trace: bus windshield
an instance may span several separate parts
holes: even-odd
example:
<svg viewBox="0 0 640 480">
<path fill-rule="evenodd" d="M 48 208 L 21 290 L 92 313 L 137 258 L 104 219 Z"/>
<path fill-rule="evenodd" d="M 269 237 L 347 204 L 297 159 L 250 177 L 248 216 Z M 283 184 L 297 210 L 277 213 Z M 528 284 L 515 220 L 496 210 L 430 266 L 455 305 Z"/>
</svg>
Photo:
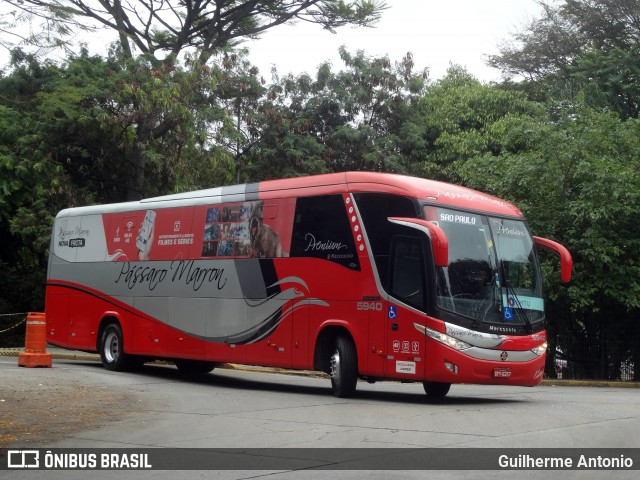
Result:
<svg viewBox="0 0 640 480">
<path fill-rule="evenodd" d="M 495 217 L 430 206 L 424 206 L 425 219 L 431 221 L 444 230 L 449 242 L 449 262 L 447 267 L 437 267 L 436 286 L 436 307 L 473 321 L 474 326 L 501 332 L 516 332 L 516 327 L 530 329 L 533 324 L 544 320 L 544 308 L 539 265 L 534 252 L 532 239 L 526 225 L 523 221 Z"/>
</svg>

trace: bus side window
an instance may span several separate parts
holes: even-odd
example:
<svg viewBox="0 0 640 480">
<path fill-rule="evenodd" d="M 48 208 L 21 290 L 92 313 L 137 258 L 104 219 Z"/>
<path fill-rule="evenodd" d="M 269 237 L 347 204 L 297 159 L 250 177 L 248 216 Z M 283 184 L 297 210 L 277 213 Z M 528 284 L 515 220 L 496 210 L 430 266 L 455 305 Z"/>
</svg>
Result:
<svg viewBox="0 0 640 480">
<path fill-rule="evenodd" d="M 388 221 L 388 217 L 407 217 L 414 218 L 418 217 L 416 206 L 412 199 L 397 195 L 378 193 L 356 193 L 355 199 L 362 218 L 381 283 L 384 289 L 388 290 L 387 282 L 389 277 L 388 270 L 391 240 L 394 235 L 398 234 L 401 229 Z"/>
<path fill-rule="evenodd" d="M 297 199 L 294 220 L 290 257 L 310 257 L 328 260 L 354 270 L 360 270 L 359 260 L 344 202 L 342 195 L 325 195 L 327 196 L 303 197 Z"/>
<path fill-rule="evenodd" d="M 393 296 L 414 307 L 424 311 L 425 309 L 425 287 L 426 289 L 425 276 L 424 245 L 421 239 L 401 236 L 397 236 L 392 239 L 391 252 L 391 261 L 389 285 L 390 285 L 390 292 Z"/>
</svg>

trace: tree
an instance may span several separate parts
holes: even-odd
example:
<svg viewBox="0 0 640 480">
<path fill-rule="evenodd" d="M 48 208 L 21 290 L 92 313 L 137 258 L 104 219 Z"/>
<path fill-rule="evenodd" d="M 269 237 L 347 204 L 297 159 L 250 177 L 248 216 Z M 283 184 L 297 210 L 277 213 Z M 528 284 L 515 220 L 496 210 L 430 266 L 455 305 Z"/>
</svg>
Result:
<svg viewBox="0 0 640 480">
<path fill-rule="evenodd" d="M 499 46 L 499 54 L 488 57 L 488 64 L 502 71 L 504 75 L 510 78 L 515 77 L 521 77 L 529 81 L 539 81 L 550 76 L 566 73 L 573 60 L 580 55 L 584 47 L 584 38 L 578 27 L 572 23 L 561 8 L 557 7 L 546 1 L 540 1 L 543 10 L 542 17 L 531 20 L 523 29 L 502 42 Z"/>
<path fill-rule="evenodd" d="M 512 119 L 501 127 L 506 139 L 524 139 L 529 146 L 527 151 L 507 151 L 498 158 L 487 156 L 464 165 L 471 177 L 476 168 L 488 172 L 487 179 L 502 179 L 489 190 L 522 197 L 521 206 L 547 235 L 562 240 L 574 254 L 575 266 L 574 285 L 565 292 L 552 287 L 550 294 L 556 299 L 549 310 L 552 318 L 550 332 L 558 336 L 561 351 L 572 361 L 579 351 L 595 361 L 590 365 L 578 365 L 581 375 L 617 378 L 622 360 L 631 360 L 636 366 L 640 364 L 640 330 L 637 323 L 640 301 L 639 254 L 637 234 L 633 233 L 638 215 L 639 194 L 638 117 L 640 110 L 640 3 L 623 0 L 565 0 L 557 5 L 543 3 L 543 15 L 513 37 L 514 42 L 502 44 L 499 54 L 490 58 L 490 64 L 501 69 L 508 76 L 520 76 L 527 80 L 509 87 L 523 90 L 547 103 L 550 117 L 542 124 L 528 118 Z M 572 322 L 562 322 L 561 318 L 571 318 Z"/>
<path fill-rule="evenodd" d="M 640 311 L 640 241 L 637 235 L 637 219 L 640 214 L 640 151 L 637 140 L 640 133 L 640 123 L 635 119 L 623 121 L 614 114 L 575 104 L 552 110 L 552 117 L 508 116 L 493 125 L 490 134 L 501 152 L 498 156 L 488 154 L 465 162 L 460 172 L 466 184 L 515 202 L 524 211 L 535 234 L 561 241 L 571 252 L 574 260 L 574 275 L 569 287 L 558 285 L 557 258 L 545 263 L 547 294 L 551 300 L 547 313 L 549 338 L 552 349 L 570 361 L 575 374 L 583 378 L 617 378 L 622 360 L 640 360 L 640 331 L 636 322 Z"/>
<path fill-rule="evenodd" d="M 231 178 L 227 174 L 232 157 L 222 149 L 205 143 L 211 118 L 220 115 L 220 107 L 188 93 L 191 88 L 207 93 L 218 80 L 213 69 L 204 68 L 195 75 L 178 68 L 166 75 L 171 83 L 155 89 L 161 80 L 149 79 L 144 70 L 138 75 L 124 68 L 117 56 L 106 59 L 90 56 L 84 51 L 61 65 L 16 51 L 10 73 L 0 77 L 0 238 L 4 247 L 0 253 L 0 266 L 5 274 L 0 280 L 0 313 L 42 309 L 49 241 L 53 216 L 63 208 L 90 204 L 121 201 L 127 194 L 128 154 L 135 140 L 134 129 L 139 113 L 133 106 L 135 97 L 147 97 L 147 105 L 164 105 L 170 114 L 186 119 L 160 139 L 149 151 L 149 160 L 146 165 L 147 192 L 161 194 L 176 188 L 193 189 L 214 184 L 230 183 Z M 195 102 L 186 105 L 171 100 L 182 95 Z M 190 165 L 186 167 L 182 157 L 189 157 Z"/>
<path fill-rule="evenodd" d="M 576 60 L 586 53 L 594 51 L 606 52 L 612 49 L 627 49 L 640 43 L 640 4 L 626 0 L 564 0 L 558 5 L 542 0 L 538 2 L 543 8 L 542 16 L 531 21 L 523 29 L 501 43 L 498 54 L 489 57 L 489 64 L 501 70 L 508 76 L 519 76 L 529 80 L 538 81 L 550 76 L 568 75 Z"/>
<path fill-rule="evenodd" d="M 255 177 L 259 171 L 268 171 L 270 176 L 285 176 L 351 170 L 406 172 L 412 159 L 405 155 L 420 149 L 413 143 L 420 135 L 405 136 L 404 132 L 418 130 L 417 123 L 420 118 L 416 107 L 427 86 L 427 71 L 414 72 L 413 56 L 409 53 L 399 61 L 393 62 L 387 57 L 368 57 L 361 51 L 351 54 L 343 47 L 339 52 L 346 68 L 336 72 L 328 62 L 320 66 L 314 77 L 306 74 L 281 78 L 275 77 L 275 84 L 268 87 L 267 97 L 262 108 L 263 128 L 260 140 L 250 157 L 249 169 Z"/>
<path fill-rule="evenodd" d="M 118 50 L 125 67 L 134 74 L 147 76 L 141 83 L 154 86 L 152 91 L 141 90 L 132 96 L 132 109 L 137 112 L 136 124 L 130 127 L 135 130 L 135 139 L 128 154 L 133 170 L 127 196 L 132 199 L 142 197 L 145 185 L 144 174 L 150 146 L 182 124 L 184 120 L 182 114 L 192 100 L 192 96 L 172 97 L 171 108 L 163 100 L 159 88 L 171 89 L 172 75 L 182 54 L 189 53 L 189 67 L 191 73 L 201 72 L 211 58 L 223 51 L 232 48 L 242 39 L 256 37 L 261 33 L 282 24 L 298 20 L 317 24 L 328 30 L 347 25 L 370 25 L 377 20 L 385 7 L 384 3 L 374 0 L 358 0 L 348 3 L 341 0 L 286 0 L 276 1 L 242 0 L 173 2 L 154 0 L 148 2 L 99 0 L 98 3 L 79 0 L 8 0 L 11 4 L 28 9 L 30 13 L 44 15 L 53 10 L 68 13 L 75 19 L 81 18 L 118 33 Z M 188 92 L 199 97 L 202 92 Z M 175 102 L 181 103 L 183 108 L 176 107 Z M 167 92 L 165 99 L 172 95 Z"/>
<path fill-rule="evenodd" d="M 221 64 L 217 66 L 219 80 L 217 84 L 215 95 L 222 111 L 216 126 L 213 130 L 213 143 L 226 149 L 233 158 L 233 165 L 230 169 L 232 176 L 236 183 L 241 183 L 244 178 L 243 165 L 247 162 L 246 158 L 252 150 L 260 141 L 265 121 L 262 108 L 267 90 L 264 78 L 260 76 L 258 68 L 252 65 L 245 57 L 247 51 L 237 51 L 223 56 Z"/>
<path fill-rule="evenodd" d="M 536 115 L 541 111 L 535 103 L 529 101 L 522 92 L 502 90 L 489 85 L 483 85 L 462 67 L 452 66 L 448 71 L 446 76 L 430 87 L 420 104 L 422 119 L 421 124 L 424 143 L 424 157 L 414 170 L 422 176 L 457 183 L 463 180 L 457 171 L 469 160 L 487 155 L 497 155 L 502 147 L 493 140 L 491 133 L 494 124 L 505 118 L 527 114 Z"/>
<path fill-rule="evenodd" d="M 68 9 L 52 4 L 46 8 L 25 5 L 25 2 L 10 0 L 5 0 L 0 15 L 0 42 L 0 47 L 4 48 L 9 51 L 29 47 L 36 50 L 31 53 L 39 58 L 51 51 L 60 48 L 69 53 L 72 49 L 68 39 L 74 33 L 94 30 L 91 26 L 83 22 L 76 20 Z"/>
<path fill-rule="evenodd" d="M 565 0 L 559 5 L 541 1 L 543 12 L 540 18 L 535 19 L 499 47 L 499 54 L 489 57 L 488 64 L 501 70 L 507 78 L 520 78 L 525 81 L 519 86 L 539 98 L 552 98 L 576 101 L 575 95 L 582 95 L 582 100 L 595 107 L 605 106 L 619 112 L 623 118 L 638 116 L 640 103 L 640 87 L 638 54 L 640 50 L 640 4 L 626 0 Z M 570 99 L 567 95 L 568 91 L 574 93 Z"/>
<path fill-rule="evenodd" d="M 417 107 L 428 86 L 428 70 L 414 71 L 413 55 L 409 52 L 402 59 L 392 62 L 388 57 L 368 58 L 362 50 L 352 55 L 343 47 L 340 51 L 340 56 L 347 69 L 337 73 L 331 84 L 337 95 L 338 104 L 346 121 L 327 140 L 327 145 L 333 152 L 332 158 L 327 158 L 329 169 L 340 171 L 352 169 L 376 171 L 406 172 L 413 160 L 409 154 L 417 149 L 411 142 L 417 138 L 408 134 L 421 120 Z"/>
<path fill-rule="evenodd" d="M 587 53 L 576 61 L 571 77 L 580 87 L 580 93 L 584 92 L 585 97 L 589 99 L 590 105 L 608 108 L 619 113 L 622 118 L 637 118 L 640 113 L 640 43 L 626 48 L 615 47 L 603 52 L 598 50 Z"/>
<path fill-rule="evenodd" d="M 41 308 L 43 304 L 46 266 L 46 256 L 52 220 L 52 208 L 48 199 L 65 183 L 60 177 L 61 171 L 39 152 L 42 138 L 35 109 L 37 105 L 36 94 L 55 78 L 55 73 L 32 57 L 26 57 L 22 63 L 16 67 L 10 77 L 0 77 L 0 177 L 0 237 L 3 247 L 0 253 L 0 266 L 3 272 L 0 282 L 0 312 L 23 312 Z"/>
</svg>

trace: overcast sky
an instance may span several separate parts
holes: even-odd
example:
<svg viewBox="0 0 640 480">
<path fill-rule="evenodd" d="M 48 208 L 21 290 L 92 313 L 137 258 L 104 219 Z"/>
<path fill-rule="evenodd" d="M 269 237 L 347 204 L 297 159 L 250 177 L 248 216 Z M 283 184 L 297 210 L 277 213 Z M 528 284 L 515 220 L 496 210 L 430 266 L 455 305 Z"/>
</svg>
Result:
<svg viewBox="0 0 640 480">
<path fill-rule="evenodd" d="M 484 61 L 485 55 L 497 53 L 497 45 L 511 33 L 520 30 L 523 24 L 539 15 L 540 9 L 535 0 L 385 0 L 390 9 L 385 11 L 375 28 L 340 28 L 335 35 L 323 30 L 318 26 L 299 23 L 294 26 L 280 26 L 265 33 L 259 41 L 245 42 L 251 51 L 250 60 L 260 68 L 262 74 L 269 74 L 272 65 L 276 66 L 279 74 L 308 72 L 314 73 L 318 65 L 329 59 L 338 70 L 343 66 L 338 55 L 338 48 L 344 44 L 349 51 L 363 50 L 368 56 L 387 55 L 392 61 L 399 60 L 409 51 L 413 54 L 416 67 L 420 68 L 429 67 L 430 78 L 434 80 L 442 77 L 451 63 L 463 66 L 478 79 L 483 81 L 500 80 L 500 72 L 485 65 Z"/>
<path fill-rule="evenodd" d="M 481 81 L 500 80 L 500 72 L 485 65 L 484 61 L 487 54 L 497 53 L 497 45 L 511 33 L 520 30 L 525 22 L 539 16 L 540 9 L 535 0 L 386 0 L 388 7 L 374 28 L 340 28 L 335 35 L 315 25 L 301 22 L 293 26 L 282 25 L 265 32 L 259 40 L 242 43 L 250 49 L 250 60 L 258 67 L 265 78 L 270 79 L 271 66 L 275 65 L 280 76 L 290 73 L 299 74 L 303 72 L 314 73 L 322 62 L 330 60 L 337 71 L 343 67 L 337 51 L 344 44 L 351 53 L 361 49 L 369 56 L 388 55 L 391 61 L 400 60 L 408 51 L 413 54 L 416 70 L 428 67 L 432 81 L 443 77 L 450 64 L 456 64 L 466 67 L 468 71 Z M 93 35 L 84 33 L 77 40 L 87 42 L 91 54 L 106 56 L 109 38 L 113 38 L 113 32 L 104 32 Z M 5 64 L 8 59 L 5 51 L 0 51 L 0 64 Z M 51 52 L 52 58 L 63 60 L 65 56 L 59 52 Z"/>
</svg>

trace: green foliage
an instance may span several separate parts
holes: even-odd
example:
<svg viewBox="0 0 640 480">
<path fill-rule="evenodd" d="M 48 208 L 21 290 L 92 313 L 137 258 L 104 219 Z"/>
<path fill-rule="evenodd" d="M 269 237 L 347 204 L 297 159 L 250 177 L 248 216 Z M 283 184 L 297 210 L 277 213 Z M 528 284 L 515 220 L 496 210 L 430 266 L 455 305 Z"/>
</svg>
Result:
<svg viewBox="0 0 640 480">
<path fill-rule="evenodd" d="M 571 78 L 580 85 L 590 105 L 607 107 L 614 111 L 618 111 L 622 118 L 638 118 L 640 106 L 640 42 L 625 49 L 615 47 L 605 51 L 594 50 L 577 59 L 572 70 Z"/>
<path fill-rule="evenodd" d="M 293 2 L 308 6 L 301 15 L 291 15 L 291 2 L 254 2 L 264 10 L 238 19 L 235 29 L 217 37 L 192 37 L 194 50 L 178 59 L 188 40 L 161 26 L 120 40 L 107 58 L 94 57 L 84 51 L 57 65 L 14 50 L 11 70 L 0 75 L 0 264 L 0 312 L 41 309 L 51 220 L 61 208 L 242 182 L 346 170 L 402 172 L 467 185 L 517 203 L 527 217 L 534 234 L 560 241 L 574 254 L 574 276 L 570 285 L 560 285 L 557 257 L 541 252 L 546 287 L 548 331 L 552 350 L 575 364 L 578 352 L 586 352 L 599 363 L 580 372 L 584 376 L 615 376 L 621 361 L 640 361 L 640 239 L 636 222 L 640 215 L 640 126 L 638 108 L 640 68 L 637 23 L 620 20 L 639 17 L 638 7 L 622 0 L 569 0 L 551 7 L 492 62 L 507 72 L 527 76 L 527 81 L 485 86 L 460 67 L 452 67 L 443 79 L 429 84 L 427 71 L 416 71 L 410 54 L 396 62 L 341 48 L 342 69 L 325 63 L 312 75 L 286 76 L 267 83 L 242 51 L 229 48 L 238 38 L 254 36 L 278 23 L 304 17 L 329 28 L 370 22 L 381 11 L 379 2 Z M 197 29 L 214 19 L 186 17 L 182 20 Z M 214 8 L 228 9 L 239 2 L 222 2 Z"/>
<path fill-rule="evenodd" d="M 626 0 L 566 0 L 555 3 L 541 2 L 544 8 L 541 17 L 533 20 L 523 29 L 501 45 L 499 54 L 489 57 L 489 64 L 501 70 L 509 78 L 521 78 L 528 80 L 519 86 L 537 98 L 574 101 L 577 96 L 593 108 L 606 107 L 618 112 L 624 118 L 630 117 L 637 118 L 640 106 L 640 65 L 638 60 L 640 49 L 640 4 Z M 573 92 L 570 98 L 567 92 Z"/>
<path fill-rule="evenodd" d="M 546 281 L 552 302 L 548 314 L 550 332 L 558 335 L 561 349 L 567 355 L 605 348 L 602 342 L 606 331 L 630 333 L 619 338 L 615 333 L 615 351 L 639 352 L 637 317 L 640 307 L 640 240 L 637 234 L 637 219 L 640 214 L 640 123 L 633 118 L 623 122 L 616 114 L 593 110 L 585 106 L 573 105 L 569 107 L 553 109 L 553 121 L 535 121 L 529 117 L 507 117 L 493 128 L 494 142 L 502 147 L 500 155 L 485 155 L 469 161 L 460 169 L 465 183 L 513 201 L 523 209 L 535 234 L 559 240 L 572 252 L 574 263 L 573 281 L 568 288 L 557 284 L 557 268 L 548 262 L 545 266 Z M 596 371 L 583 371 L 582 375 L 600 375 L 609 367 L 602 363 Z M 609 358 L 602 351 L 598 351 L 597 360 Z"/>
<path fill-rule="evenodd" d="M 559 338 L 562 355 L 572 362 L 577 352 L 583 352 L 600 364 L 590 370 L 581 370 L 580 375 L 617 377 L 621 361 L 631 359 L 640 366 L 640 279 L 638 267 L 640 256 L 637 223 L 640 201 L 638 119 L 640 99 L 640 4 L 623 0 L 566 0 L 555 4 L 543 4 L 543 14 L 501 46 L 499 55 L 490 58 L 490 64 L 500 68 L 506 76 L 525 78 L 524 82 L 504 84 L 508 88 L 525 92 L 532 98 L 545 101 L 549 110 L 547 118 L 512 117 L 498 123 L 494 129 L 496 143 L 505 147 L 500 155 L 485 155 L 466 164 L 463 175 L 470 183 L 516 200 L 527 214 L 534 229 L 550 237 L 559 239 L 573 252 L 575 263 L 574 279 L 570 288 L 564 290 L 551 283 L 549 316 L 551 339 Z M 477 170 L 489 173 L 488 180 L 478 177 Z"/>
<path fill-rule="evenodd" d="M 167 7 L 163 2 L 113 2 L 106 10 L 90 2 L 71 0 L 22 0 L 14 3 L 22 11 L 35 16 L 54 10 L 53 24 L 64 29 L 85 19 L 111 30 L 118 35 L 119 41 L 113 52 L 124 74 L 117 89 L 108 89 L 120 114 L 132 120 L 122 138 L 128 139 L 127 148 L 123 150 L 129 164 L 125 174 L 128 199 L 135 200 L 154 193 L 155 178 L 166 173 L 169 177 L 168 182 L 160 183 L 161 189 L 166 190 L 172 182 L 176 163 L 194 136 L 203 138 L 191 129 L 193 125 L 206 126 L 196 121 L 199 112 L 192 109 L 195 102 L 199 106 L 215 84 L 210 78 L 210 59 L 236 46 L 242 39 L 255 38 L 261 33 L 282 24 L 302 20 L 320 25 L 328 31 L 346 25 L 367 26 L 379 19 L 381 13 L 386 7 L 384 3 L 376 0 L 360 0 L 349 2 L 337 0 L 263 1 L 228 1 L 211 3 L 207 0 L 196 0 L 189 2 L 175 2 Z M 241 163 L 242 128 L 235 126 L 236 165 Z M 241 108 L 236 106 L 233 115 L 236 121 L 241 121 Z M 183 70 L 179 66 L 183 54 L 187 70 Z M 230 132 L 230 126 L 223 123 L 223 131 Z M 244 93 L 234 98 L 247 98 Z"/>
<path fill-rule="evenodd" d="M 362 52 L 352 54 L 342 47 L 339 53 L 346 67 L 343 71 L 334 72 L 329 64 L 320 65 L 315 78 L 305 74 L 295 77 L 276 78 L 276 83 L 269 88 L 262 112 L 265 122 L 260 143 L 252 153 L 249 169 L 252 173 L 267 172 L 270 177 L 351 170 L 407 172 L 415 160 L 410 155 L 419 155 L 420 148 L 413 142 L 421 142 L 419 131 L 420 114 L 416 107 L 426 88 L 427 71 L 414 73 L 411 54 L 393 63 L 386 57 L 368 57 Z M 405 137 L 404 132 L 414 132 Z"/>
<path fill-rule="evenodd" d="M 504 147 L 495 142 L 491 132 L 507 119 L 524 115 L 538 115 L 540 110 L 537 105 L 527 100 L 523 93 L 497 89 L 491 86 L 483 85 L 464 70 L 458 67 L 452 67 L 445 77 L 429 88 L 428 94 L 422 98 L 421 112 L 423 116 L 424 144 L 428 146 L 426 157 L 419 167 L 423 175 L 448 181 L 458 182 L 462 179 L 457 172 L 468 160 L 488 154 L 495 155 Z"/>
</svg>

